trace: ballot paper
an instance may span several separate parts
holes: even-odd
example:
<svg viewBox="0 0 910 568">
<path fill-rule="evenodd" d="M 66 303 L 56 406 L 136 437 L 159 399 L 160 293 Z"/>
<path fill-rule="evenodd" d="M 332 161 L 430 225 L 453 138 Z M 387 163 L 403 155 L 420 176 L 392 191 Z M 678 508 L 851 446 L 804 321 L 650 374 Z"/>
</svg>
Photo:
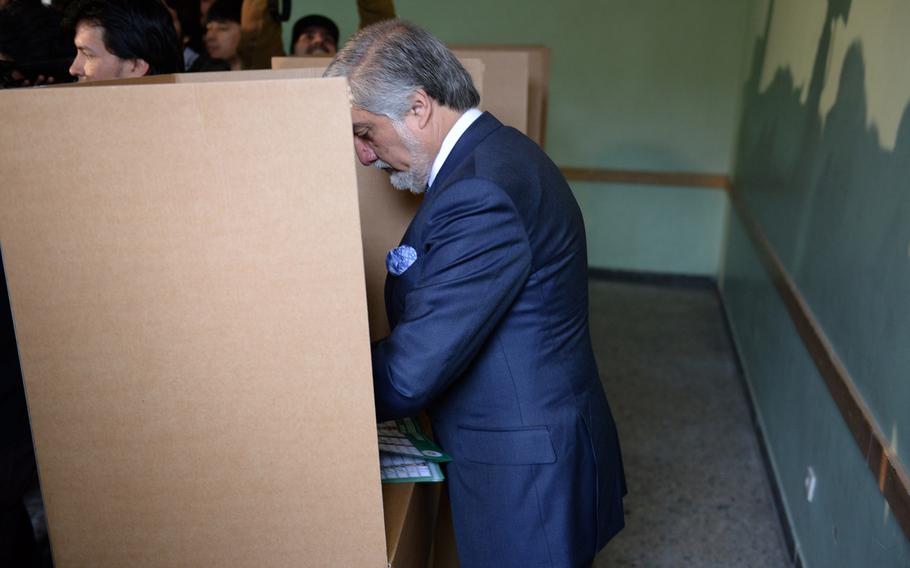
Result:
<svg viewBox="0 0 910 568">
<path fill-rule="evenodd" d="M 420 428 L 419 423 L 410 417 L 402 420 L 384 422 L 378 425 L 378 432 L 380 455 L 381 479 L 383 483 L 434 482 L 443 481 L 445 478 L 438 463 L 451 461 L 451 457 L 429 439 Z"/>
<path fill-rule="evenodd" d="M 445 478 L 438 463 L 429 461 L 419 458 L 393 454 L 380 451 L 381 483 L 442 482 Z"/>
</svg>

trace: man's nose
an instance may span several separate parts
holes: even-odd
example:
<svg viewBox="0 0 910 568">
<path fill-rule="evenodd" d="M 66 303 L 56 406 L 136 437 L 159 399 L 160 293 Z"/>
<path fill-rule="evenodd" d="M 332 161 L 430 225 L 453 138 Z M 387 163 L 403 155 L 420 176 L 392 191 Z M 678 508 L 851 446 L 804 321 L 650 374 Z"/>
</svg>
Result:
<svg viewBox="0 0 910 568">
<path fill-rule="evenodd" d="M 79 77 L 82 72 L 83 66 L 81 60 L 81 54 L 77 54 L 72 63 L 68 71 L 70 75 L 75 77 Z"/>
<path fill-rule="evenodd" d="M 373 150 L 368 144 L 356 137 L 354 138 L 355 147 L 355 151 L 360 162 L 364 165 L 369 165 L 376 161 L 378 157 Z"/>
</svg>

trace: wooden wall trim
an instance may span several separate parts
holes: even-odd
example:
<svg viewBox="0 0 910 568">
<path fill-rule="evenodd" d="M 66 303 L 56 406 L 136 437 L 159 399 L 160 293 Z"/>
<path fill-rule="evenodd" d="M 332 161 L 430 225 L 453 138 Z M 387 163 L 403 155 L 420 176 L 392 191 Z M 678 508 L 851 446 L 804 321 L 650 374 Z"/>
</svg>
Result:
<svg viewBox="0 0 910 568">
<path fill-rule="evenodd" d="M 563 175 L 570 181 L 631 184 L 707 188 L 725 190 L 729 183 L 728 176 L 721 174 L 693 173 L 689 172 L 666 172 L 635 170 L 567 167 L 561 167 Z"/>
<path fill-rule="evenodd" d="M 762 263 L 784 303 L 789 315 L 851 433 L 891 510 L 906 538 L 910 541 L 910 478 L 895 454 L 891 451 L 887 440 L 855 385 L 854 381 L 832 347 L 794 282 L 790 277 L 766 236 L 741 197 L 732 184 L 728 184 L 727 190 L 731 202 L 753 243 Z"/>
<path fill-rule="evenodd" d="M 855 382 L 831 345 L 793 280 L 789 275 L 766 236 L 728 176 L 720 174 L 562 167 L 563 175 L 571 181 L 690 187 L 722 189 L 727 192 L 731 203 L 748 234 L 764 267 L 780 296 L 795 327 L 852 435 L 905 537 L 910 541 L 910 476 L 890 447 L 888 441 L 856 387 Z"/>
</svg>

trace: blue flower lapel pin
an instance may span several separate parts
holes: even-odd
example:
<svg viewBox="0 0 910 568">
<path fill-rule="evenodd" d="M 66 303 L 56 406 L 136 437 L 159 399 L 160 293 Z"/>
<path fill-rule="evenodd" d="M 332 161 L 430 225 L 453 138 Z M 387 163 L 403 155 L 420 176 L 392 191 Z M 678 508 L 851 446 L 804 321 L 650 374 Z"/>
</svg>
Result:
<svg viewBox="0 0 910 568">
<path fill-rule="evenodd" d="M 408 245 L 401 245 L 391 250 L 387 255 L 386 262 L 388 272 L 396 276 L 403 274 L 417 259 L 417 253 L 415 249 Z"/>
</svg>

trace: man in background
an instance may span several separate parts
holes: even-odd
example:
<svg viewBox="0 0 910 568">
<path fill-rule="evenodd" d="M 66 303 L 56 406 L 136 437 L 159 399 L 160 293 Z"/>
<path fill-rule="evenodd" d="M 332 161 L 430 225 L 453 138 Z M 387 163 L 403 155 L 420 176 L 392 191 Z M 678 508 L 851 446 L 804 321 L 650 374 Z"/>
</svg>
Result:
<svg viewBox="0 0 910 568">
<path fill-rule="evenodd" d="M 339 37 L 339 29 L 336 23 L 323 15 L 312 14 L 299 19 L 293 26 L 289 52 L 292 56 L 334 56 L 337 52 Z"/>
<path fill-rule="evenodd" d="M 74 43 L 77 51 L 69 72 L 80 81 L 87 81 L 142 77 L 148 75 L 175 73 L 183 71 L 182 48 L 169 11 L 161 0 L 76 0 L 67 9 L 66 24 L 75 31 Z"/>
<path fill-rule="evenodd" d="M 596 554 L 623 526 L 623 499 L 626 489 L 616 428 L 598 375 L 589 332 L 586 240 L 581 212 L 560 170 L 532 140 L 476 108 L 480 100 L 471 78 L 453 54 L 431 34 L 406 22 L 391 20 L 362 29 L 337 55 L 324 74 L 347 77 L 351 93 L 355 150 L 360 162 L 388 171 L 393 186 L 426 195 L 400 244 L 387 256 L 386 307 L 392 334 L 372 346 L 372 365 L 377 416 L 380 421 L 412 416 L 425 409 L 432 421 L 434 435 L 453 459 L 446 471 L 460 564 L 464 567 L 543 568 L 590 566 Z"/>
</svg>

